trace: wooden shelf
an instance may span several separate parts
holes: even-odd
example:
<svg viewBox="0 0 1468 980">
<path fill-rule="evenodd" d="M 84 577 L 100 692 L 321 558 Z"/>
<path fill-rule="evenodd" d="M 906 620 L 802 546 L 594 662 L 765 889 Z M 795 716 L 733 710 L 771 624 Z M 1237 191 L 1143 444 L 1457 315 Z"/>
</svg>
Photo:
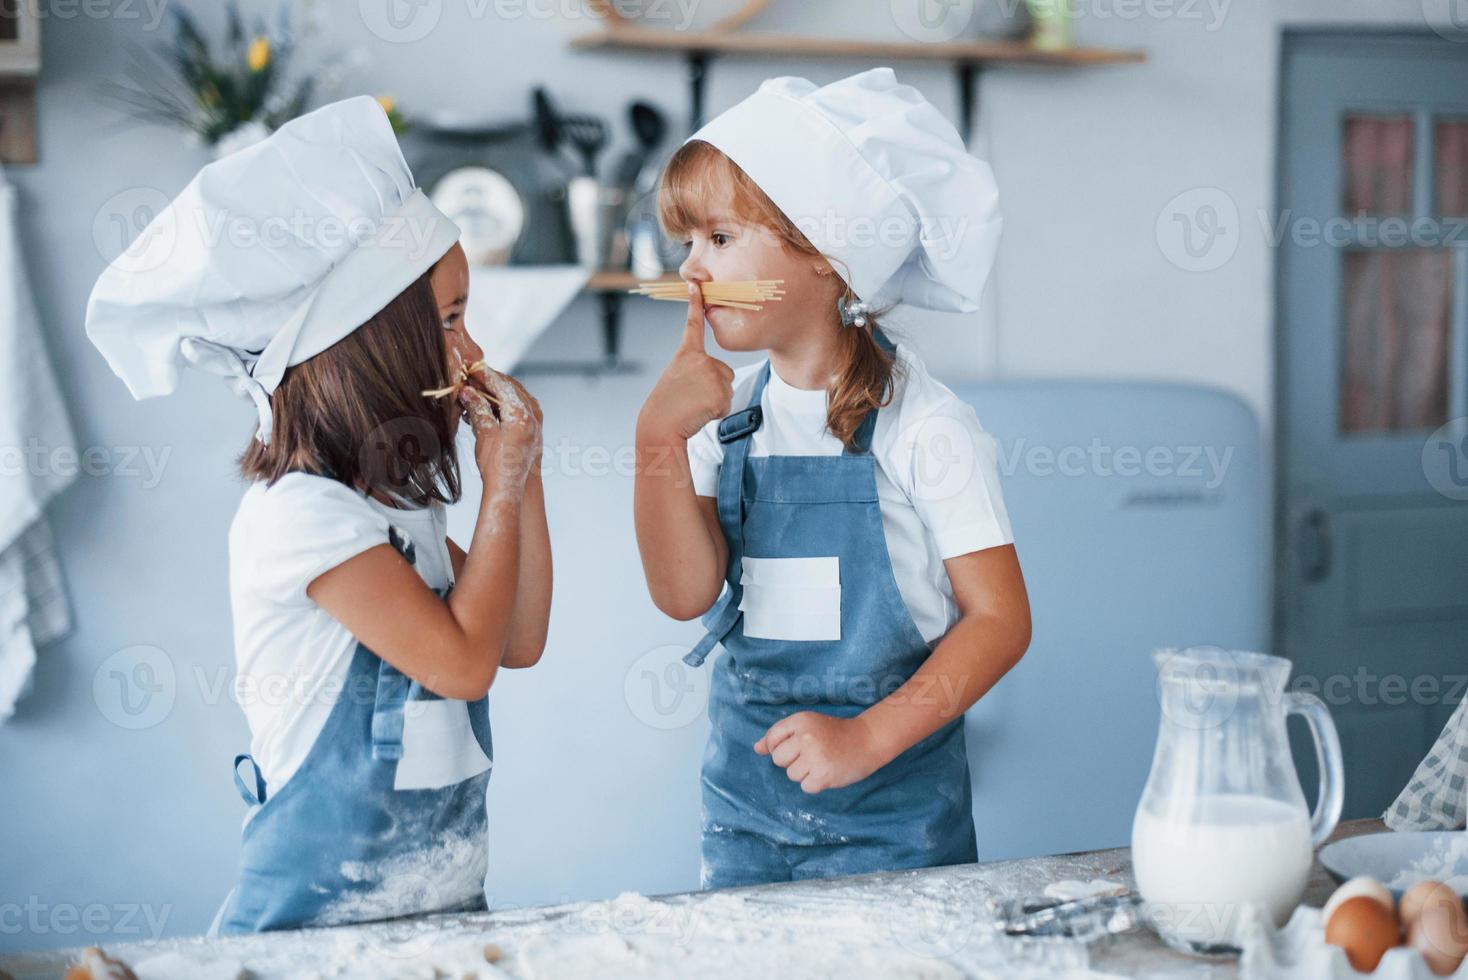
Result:
<svg viewBox="0 0 1468 980">
<path fill-rule="evenodd" d="M 595 293 L 621 293 L 636 288 L 639 283 L 645 281 L 634 276 L 630 271 L 616 270 L 604 270 L 594 274 L 585 286 L 585 291 Z M 679 282 L 682 278 L 675 272 L 668 272 L 652 281 L 665 282 Z"/>
<path fill-rule="evenodd" d="M 749 32 L 738 28 L 768 5 L 769 0 L 751 0 L 741 12 L 702 33 L 646 28 L 621 20 L 614 6 L 595 0 L 588 1 L 613 18 L 614 27 L 573 37 L 570 46 L 581 51 L 655 53 L 681 56 L 686 63 L 689 98 L 689 133 L 695 132 L 703 126 L 706 82 L 710 62 L 721 55 L 770 56 L 787 59 L 814 58 L 841 58 L 871 62 L 911 61 L 946 64 L 953 68 L 957 82 L 959 119 L 956 126 L 966 146 L 971 142 L 976 106 L 976 84 L 982 71 L 1007 66 L 1078 68 L 1142 63 L 1147 59 L 1143 51 L 1093 48 L 1042 49 L 1024 41 L 978 40 L 931 43 L 829 38 Z M 592 373 L 629 369 L 619 356 L 622 302 L 639 281 L 630 272 L 603 270 L 590 277 L 584 291 L 598 297 L 603 311 L 603 326 L 607 352 L 605 360 L 589 367 Z M 675 272 L 662 276 L 660 281 L 679 281 Z"/>
<path fill-rule="evenodd" d="M 41 22 L 35 4 L 0 4 L 0 162 L 32 164 L 37 162 L 35 107 L 36 83 L 41 64 L 40 34 Z"/>
<path fill-rule="evenodd" d="M 786 57 L 826 57 L 884 61 L 889 60 L 926 61 L 980 65 L 1036 65 L 1081 67 L 1145 62 L 1146 54 L 1140 51 L 1091 48 L 1044 50 L 1020 41 L 957 41 L 928 43 L 826 38 L 743 32 L 693 33 L 633 27 L 622 27 L 578 36 L 572 39 L 571 46 L 580 50 L 763 55 Z"/>
<path fill-rule="evenodd" d="M 581 51 L 661 53 L 679 55 L 686 61 L 690 100 L 690 132 L 701 128 L 704 121 L 705 82 L 710 61 L 721 55 L 763 55 L 788 59 L 811 58 L 842 58 L 872 62 L 911 61 L 947 64 L 955 70 L 959 96 L 958 128 L 966 145 L 972 137 L 976 82 L 980 72 L 998 67 L 1019 66 L 1058 68 L 1079 68 L 1143 63 L 1147 58 L 1143 51 L 1093 48 L 1041 49 L 1025 41 L 977 40 L 926 43 L 816 37 L 727 30 L 696 32 L 652 29 L 624 23 L 616 27 L 572 37 L 569 45 Z"/>
<path fill-rule="evenodd" d="M 583 294 L 595 297 L 601 307 L 604 347 L 605 355 L 600 360 L 560 362 L 538 362 L 521 365 L 515 373 L 523 375 L 569 375 L 590 377 L 634 373 L 641 369 L 637 364 L 623 360 L 620 351 L 621 346 L 622 306 L 630 291 L 643 281 L 627 270 L 603 269 L 593 274 L 583 287 Z M 655 281 L 664 282 L 678 282 L 682 279 L 675 270 L 659 276 Z"/>
<path fill-rule="evenodd" d="M 637 277 L 630 270 L 610 268 L 598 271 L 591 276 L 582 288 L 583 293 L 622 293 L 636 288 L 641 282 L 648 281 Z M 572 267 L 568 264 L 556 264 L 540 265 L 497 266 L 489 267 L 500 270 L 509 270 L 566 269 Z M 666 272 L 650 281 L 663 282 L 682 282 L 681 277 L 675 270 Z"/>
</svg>

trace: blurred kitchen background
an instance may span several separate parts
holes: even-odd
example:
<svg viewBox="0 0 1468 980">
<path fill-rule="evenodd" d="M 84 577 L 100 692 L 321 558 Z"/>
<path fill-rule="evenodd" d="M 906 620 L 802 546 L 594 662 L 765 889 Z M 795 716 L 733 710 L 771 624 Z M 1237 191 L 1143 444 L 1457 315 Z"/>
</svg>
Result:
<svg viewBox="0 0 1468 980">
<path fill-rule="evenodd" d="M 641 0 L 608 8 L 578 0 L 245 1 L 234 31 L 227 6 L 202 0 L 35 0 L 0 10 L 0 151 L 7 162 L 0 299 L 0 703 L 0 757 L 0 950 L 203 931 L 234 879 L 242 806 L 228 772 L 248 733 L 233 694 L 225 532 L 242 490 L 233 463 L 252 433 L 254 411 L 211 378 L 191 373 L 175 398 L 136 404 L 83 335 L 84 302 L 97 275 L 202 164 L 309 106 L 360 92 L 388 99 L 419 182 L 462 221 L 475 268 L 468 324 L 498 365 L 521 375 L 546 408 L 547 490 L 558 576 L 548 652 L 537 670 L 501 676 L 491 696 L 497 757 L 491 788 L 491 901 L 511 905 L 696 888 L 703 676 L 676 665 L 700 629 L 661 617 L 644 593 L 631 522 L 631 442 L 636 411 L 677 339 L 682 308 L 623 295 L 632 281 L 672 271 L 678 259 L 647 219 L 658 166 L 688 133 L 776 74 L 824 82 L 886 64 L 950 115 L 996 171 L 1007 226 L 984 312 L 971 316 L 902 314 L 892 322 L 999 438 L 1004 486 L 1036 613 L 1029 656 L 969 717 L 981 857 L 989 859 L 1126 844 L 1157 731 L 1152 648 L 1202 643 L 1283 653 L 1333 711 L 1346 752 L 1346 816 L 1378 815 L 1402 787 L 1462 695 L 1468 587 L 1468 234 L 1468 40 L 1449 0 L 1071 0 L 922 0 Z M 200 135 L 157 98 L 170 65 L 205 57 L 246 78 Z M 454 508 L 452 531 L 466 541 L 476 501 Z M 1313 757 L 1300 755 L 1307 798 L 1314 798 Z"/>
</svg>

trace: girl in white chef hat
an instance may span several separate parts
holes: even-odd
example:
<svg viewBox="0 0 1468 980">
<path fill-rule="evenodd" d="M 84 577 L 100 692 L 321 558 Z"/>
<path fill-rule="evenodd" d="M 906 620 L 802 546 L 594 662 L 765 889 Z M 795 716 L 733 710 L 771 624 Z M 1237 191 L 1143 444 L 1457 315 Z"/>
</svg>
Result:
<svg viewBox="0 0 1468 980">
<path fill-rule="evenodd" d="M 709 712 L 712 728 L 703 768 L 703 885 L 716 887 L 976 861 L 962 715 L 1022 657 L 1031 636 L 1028 603 L 998 482 L 995 445 L 969 408 L 881 329 L 887 310 L 896 305 L 974 312 L 994 257 L 1000 222 L 991 170 L 966 152 L 956 132 L 920 94 L 881 67 L 820 88 L 801 78 L 776 78 L 692 137 L 669 161 L 658 200 L 664 228 L 688 242 L 689 317 L 680 347 L 641 410 L 637 431 L 636 524 L 647 580 L 658 608 L 681 620 L 701 615 L 708 632 L 686 660 L 700 665 L 716 643 L 725 649 L 713 673 Z M 785 296 L 757 311 L 703 305 L 700 283 L 783 279 Z M 704 352 L 705 317 L 725 350 L 768 352 L 768 359 L 736 373 Z"/>
<path fill-rule="evenodd" d="M 486 694 L 499 669 L 533 666 L 542 652 L 549 609 L 551 565 L 538 463 L 541 412 L 519 384 L 478 364 L 482 354 L 464 327 L 469 271 L 457 228 L 416 189 L 382 107 L 366 97 L 339 102 L 288 123 L 264 142 L 207 166 L 98 281 L 88 307 L 87 333 L 137 398 L 171 393 L 184 365 L 223 375 L 254 402 L 260 424 L 240 463 L 248 484 L 228 536 L 238 691 L 251 732 L 250 753 L 235 758 L 234 781 L 248 804 L 239 881 L 215 922 L 217 931 L 240 932 L 352 922 L 413 913 L 485 907 L 486 791 L 492 752 Z M 471 424 L 484 494 L 467 552 L 446 537 L 445 506 L 461 493 L 454 437 L 461 418 Z M 450 399 L 424 393 L 458 387 Z"/>
</svg>

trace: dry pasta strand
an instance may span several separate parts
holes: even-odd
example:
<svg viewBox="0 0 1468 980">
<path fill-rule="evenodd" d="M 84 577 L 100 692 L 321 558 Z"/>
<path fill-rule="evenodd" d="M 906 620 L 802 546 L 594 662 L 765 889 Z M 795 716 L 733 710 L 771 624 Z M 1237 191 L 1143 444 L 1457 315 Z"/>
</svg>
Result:
<svg viewBox="0 0 1468 980">
<path fill-rule="evenodd" d="M 786 292 L 782 288 L 785 280 L 754 280 L 749 281 L 714 282 L 706 283 L 700 288 L 706 303 L 756 311 L 763 309 L 760 303 L 781 300 Z M 686 282 L 648 282 L 642 283 L 628 293 L 649 297 L 656 300 L 686 302 L 688 294 Z"/>
<path fill-rule="evenodd" d="M 487 368 L 487 363 L 481 360 L 460 370 L 456 379 L 451 385 L 443 388 L 423 391 L 422 395 L 429 398 L 438 399 L 455 396 L 466 387 L 472 384 L 472 376 L 477 372 Z M 478 387 L 478 389 L 497 409 L 500 405 L 500 401 L 490 392 Z"/>
</svg>

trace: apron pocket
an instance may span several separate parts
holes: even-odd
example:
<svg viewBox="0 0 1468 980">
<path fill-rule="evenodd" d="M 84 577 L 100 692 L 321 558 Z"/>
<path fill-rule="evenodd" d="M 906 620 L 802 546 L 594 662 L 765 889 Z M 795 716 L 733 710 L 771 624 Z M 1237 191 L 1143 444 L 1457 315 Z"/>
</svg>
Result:
<svg viewBox="0 0 1468 980">
<path fill-rule="evenodd" d="M 745 557 L 743 561 L 741 610 L 744 614 L 743 634 L 752 638 L 794 641 L 836 641 L 841 639 L 841 588 L 839 582 L 839 559 L 835 557 L 776 559 L 760 559 Z"/>
<path fill-rule="evenodd" d="M 840 587 L 839 557 L 771 558 L 758 558 L 743 556 L 742 561 L 741 585 L 755 584 L 768 587 Z"/>
<path fill-rule="evenodd" d="M 394 785 L 396 791 L 441 788 L 457 784 L 491 769 L 492 762 L 482 749 L 474 734 L 466 701 L 446 699 L 409 700 L 403 706 L 402 756 L 397 763 Z"/>
</svg>

